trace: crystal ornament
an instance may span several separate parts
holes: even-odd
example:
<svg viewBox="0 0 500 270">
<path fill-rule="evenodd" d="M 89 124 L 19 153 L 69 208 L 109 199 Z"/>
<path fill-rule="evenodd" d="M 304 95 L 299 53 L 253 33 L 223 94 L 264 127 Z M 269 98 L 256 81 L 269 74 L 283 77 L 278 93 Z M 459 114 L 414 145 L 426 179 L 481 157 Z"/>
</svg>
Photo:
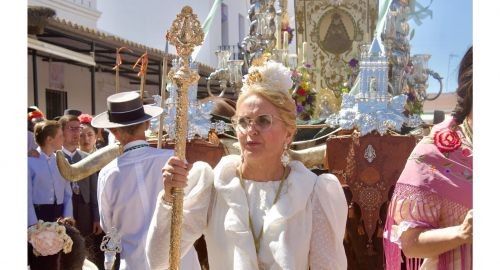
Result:
<svg viewBox="0 0 500 270">
<path fill-rule="evenodd" d="M 217 134 L 223 133 L 227 130 L 229 130 L 229 125 L 223 121 L 211 122 L 211 114 L 216 104 L 212 101 L 201 104 L 197 101 L 190 101 L 188 104 L 188 119 L 187 140 L 190 141 L 196 138 L 200 138 L 204 139 L 208 138 L 209 130 L 214 129 Z M 164 109 L 165 113 L 164 122 L 164 129 L 168 135 L 169 138 L 175 138 L 175 118 L 176 112 L 175 103 L 172 98 L 167 98 Z M 158 132 L 159 121 L 158 117 L 151 120 L 151 125 L 150 129 L 155 132 Z M 155 105 L 160 106 L 161 98 L 157 95 L 153 96 L 155 101 Z M 173 87 L 169 90 L 173 91 Z"/>
<path fill-rule="evenodd" d="M 342 101 L 341 110 L 336 114 L 332 114 L 326 119 L 325 123 L 331 127 L 339 127 L 344 130 L 349 130 L 354 128 L 359 131 L 361 136 L 366 135 L 373 131 L 377 131 L 381 136 L 390 130 L 401 131 L 403 124 L 410 127 L 418 127 L 422 122 L 421 118 L 417 115 L 406 117 L 403 113 L 407 96 L 403 94 L 391 98 L 386 100 L 372 100 L 369 102 L 363 99 L 358 99 L 353 95 L 344 93 Z"/>
</svg>

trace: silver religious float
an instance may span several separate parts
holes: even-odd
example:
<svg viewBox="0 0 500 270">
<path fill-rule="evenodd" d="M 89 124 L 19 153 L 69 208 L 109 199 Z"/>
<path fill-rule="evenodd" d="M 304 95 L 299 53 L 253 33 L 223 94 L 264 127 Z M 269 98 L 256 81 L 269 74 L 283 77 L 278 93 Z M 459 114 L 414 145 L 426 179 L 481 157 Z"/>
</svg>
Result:
<svg viewBox="0 0 500 270">
<path fill-rule="evenodd" d="M 400 131 L 403 125 L 414 127 L 418 126 L 422 122 L 418 116 L 406 117 L 403 113 L 406 102 L 407 96 L 403 94 L 392 96 L 388 91 L 388 71 L 389 69 L 387 57 L 380 45 L 379 41 L 376 37 L 368 50 L 368 46 L 363 46 L 361 56 L 359 78 L 359 92 L 356 94 L 343 94 L 341 109 L 338 113 L 329 116 L 326 121 L 329 126 L 334 127 L 339 126 L 343 129 L 348 130 L 356 128 L 359 131 L 361 136 L 365 135 L 373 131 L 377 131 L 381 135 L 386 133 L 389 130 L 395 130 Z"/>
</svg>

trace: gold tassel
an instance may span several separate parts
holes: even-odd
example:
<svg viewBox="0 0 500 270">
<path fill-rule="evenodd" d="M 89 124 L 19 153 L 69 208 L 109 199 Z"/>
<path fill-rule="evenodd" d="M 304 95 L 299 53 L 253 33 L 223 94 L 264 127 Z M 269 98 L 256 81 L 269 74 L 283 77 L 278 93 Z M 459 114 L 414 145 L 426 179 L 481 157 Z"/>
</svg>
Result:
<svg viewBox="0 0 500 270">
<path fill-rule="evenodd" d="M 379 226 L 377 232 L 377 237 L 379 238 L 383 238 L 383 234 L 384 228 L 381 226 Z"/>
<path fill-rule="evenodd" d="M 210 130 L 208 136 L 208 141 L 213 144 L 217 146 L 220 144 L 220 141 L 215 130 Z"/>
<path fill-rule="evenodd" d="M 366 250 L 368 256 L 372 256 L 376 255 L 376 251 L 375 253 L 373 242 L 372 239 L 369 239 L 367 245 L 366 244 L 367 250 L 367 252 Z"/>
<path fill-rule="evenodd" d="M 358 233 L 358 235 L 365 235 L 365 231 L 363 225 L 361 224 L 359 224 L 357 229 Z"/>
</svg>

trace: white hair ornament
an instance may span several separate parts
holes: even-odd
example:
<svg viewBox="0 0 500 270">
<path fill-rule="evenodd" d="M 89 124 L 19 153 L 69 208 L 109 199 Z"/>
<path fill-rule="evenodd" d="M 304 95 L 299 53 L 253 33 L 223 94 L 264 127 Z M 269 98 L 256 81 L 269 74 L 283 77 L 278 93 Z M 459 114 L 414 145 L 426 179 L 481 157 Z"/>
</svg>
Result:
<svg viewBox="0 0 500 270">
<path fill-rule="evenodd" d="M 274 61 L 266 61 L 263 59 L 258 61 L 254 61 L 253 65 L 249 69 L 249 73 L 244 76 L 243 82 L 243 86 L 241 90 L 243 92 L 247 91 L 251 87 L 258 86 L 263 88 L 269 91 L 278 91 L 283 93 L 288 96 L 290 95 L 289 90 L 292 88 L 293 84 L 291 77 L 292 72 L 282 64 Z"/>
<path fill-rule="evenodd" d="M 47 256 L 56 254 L 62 250 L 66 254 L 72 251 L 73 242 L 72 240 L 66 233 L 66 228 L 62 225 L 56 222 L 44 222 L 40 219 L 38 223 L 28 228 L 28 239 L 29 243 L 33 246 L 33 252 L 35 256 Z"/>
</svg>

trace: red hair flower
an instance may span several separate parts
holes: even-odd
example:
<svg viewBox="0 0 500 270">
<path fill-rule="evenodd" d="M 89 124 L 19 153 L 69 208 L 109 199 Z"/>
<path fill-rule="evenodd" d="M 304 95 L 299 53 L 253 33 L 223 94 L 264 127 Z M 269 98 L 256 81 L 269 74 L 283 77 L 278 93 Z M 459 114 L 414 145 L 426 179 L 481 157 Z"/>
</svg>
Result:
<svg viewBox="0 0 500 270">
<path fill-rule="evenodd" d="M 448 153 L 453 151 L 457 149 L 461 146 L 462 143 L 457 133 L 454 131 L 450 129 L 444 129 L 439 131 L 434 134 L 434 143 L 437 147 L 442 153 Z"/>
<path fill-rule="evenodd" d="M 87 114 L 81 114 L 78 118 L 80 122 L 80 124 L 90 124 L 92 120 L 93 119 L 91 115 Z"/>
<path fill-rule="evenodd" d="M 44 118 L 44 116 L 42 112 L 37 110 L 38 111 L 33 111 L 29 113 L 28 114 L 28 120 L 31 121 L 34 119 L 40 118 Z"/>
</svg>

